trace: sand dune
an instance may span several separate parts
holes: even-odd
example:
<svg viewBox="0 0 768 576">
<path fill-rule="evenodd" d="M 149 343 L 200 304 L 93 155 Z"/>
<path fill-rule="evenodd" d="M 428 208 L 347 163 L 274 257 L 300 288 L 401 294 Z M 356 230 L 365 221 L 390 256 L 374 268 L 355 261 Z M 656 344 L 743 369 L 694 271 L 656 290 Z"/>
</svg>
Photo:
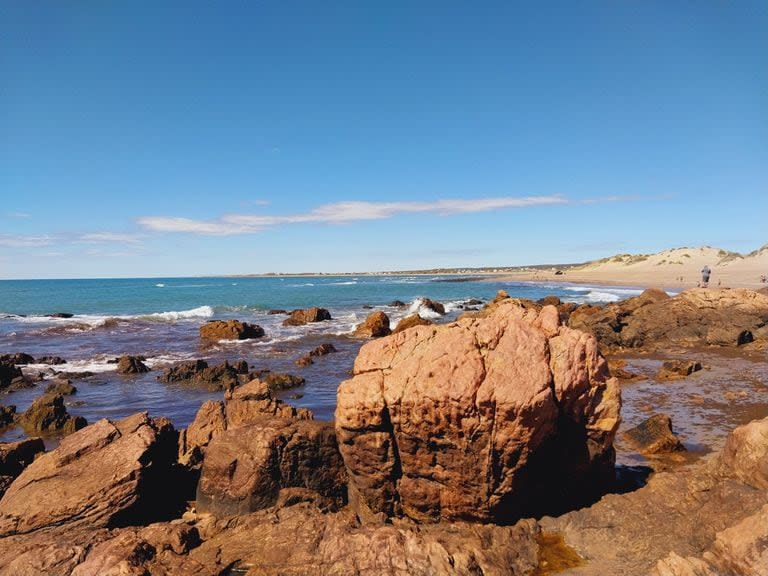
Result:
<svg viewBox="0 0 768 576">
<path fill-rule="evenodd" d="M 712 271 L 710 286 L 758 288 L 767 284 L 761 283 L 761 275 L 768 275 L 768 243 L 761 248 L 748 254 L 740 254 L 707 246 L 692 248 L 676 248 L 653 254 L 622 254 L 576 266 L 561 268 L 562 274 L 556 274 L 556 270 L 523 270 L 504 275 L 504 280 L 542 280 L 584 283 L 656 286 L 671 289 L 689 288 L 696 285 L 701 279 L 701 271 L 706 264 Z"/>
</svg>

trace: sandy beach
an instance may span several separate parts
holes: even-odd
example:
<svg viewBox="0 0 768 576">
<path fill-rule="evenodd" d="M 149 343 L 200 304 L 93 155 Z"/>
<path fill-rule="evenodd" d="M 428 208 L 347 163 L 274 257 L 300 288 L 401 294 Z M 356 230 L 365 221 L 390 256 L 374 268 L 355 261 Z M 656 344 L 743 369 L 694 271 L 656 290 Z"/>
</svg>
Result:
<svg viewBox="0 0 768 576">
<path fill-rule="evenodd" d="M 575 266 L 546 269 L 536 268 L 526 268 L 492 277 L 494 281 L 546 282 L 653 287 L 677 291 L 698 286 L 702 278 L 701 270 L 707 265 L 712 271 L 709 287 L 734 287 L 759 288 L 768 285 L 761 281 L 761 275 L 768 275 L 768 244 L 749 254 L 743 255 L 711 247 L 679 248 L 648 255 L 620 255 Z"/>
</svg>

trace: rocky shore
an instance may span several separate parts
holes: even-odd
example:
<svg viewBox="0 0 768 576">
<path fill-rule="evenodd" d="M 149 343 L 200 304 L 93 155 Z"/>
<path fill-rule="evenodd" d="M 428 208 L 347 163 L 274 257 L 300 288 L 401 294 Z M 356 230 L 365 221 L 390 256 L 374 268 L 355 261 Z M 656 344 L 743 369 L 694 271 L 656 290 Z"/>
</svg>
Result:
<svg viewBox="0 0 768 576">
<path fill-rule="evenodd" d="M 0 411 L 4 423 L 54 422 L 56 433 L 67 434 L 56 448 L 47 452 L 38 438 L 0 445 L 0 575 L 116 575 L 483 574 L 487 575 L 606 574 L 651 574 L 662 576 L 768 575 L 768 404 L 704 450 L 688 452 L 670 415 L 635 405 L 637 380 L 652 380 L 655 386 L 678 386 L 678 398 L 687 393 L 686 382 L 736 366 L 711 354 L 723 354 L 764 363 L 768 336 L 768 295 L 746 290 L 693 290 L 671 297 L 656 290 L 605 307 L 567 305 L 552 297 L 537 302 L 500 295 L 481 310 L 469 310 L 451 324 L 415 322 L 390 334 L 389 319 L 373 312 L 353 337 L 370 339 L 360 350 L 351 376 L 339 384 L 335 422 L 315 421 L 310 411 L 293 407 L 274 397 L 283 380 L 238 362 L 211 367 L 195 362 L 170 368 L 158 376 L 175 382 L 200 381 L 221 393 L 221 400 L 205 402 L 189 427 L 178 431 L 165 417 L 139 413 L 118 421 L 79 422 L 61 410 L 62 387 L 43 395 L 32 412 Z M 206 337 L 260 338 L 258 326 L 230 323 L 205 327 Z M 0 386 L 21 385 L 23 356 L 0 359 Z M 328 311 L 318 308 L 291 312 L 288 323 L 323 322 Z M 616 453 L 629 447 L 650 456 L 640 466 L 616 465 Z M 619 434 L 624 389 L 624 412 L 646 412 L 647 420 Z M 662 374 L 645 375 L 635 366 L 658 357 Z M 141 358 L 119 359 L 127 372 L 142 370 Z M 305 356 L 304 365 L 335 350 L 322 346 Z M 768 379 L 756 378 L 755 394 L 768 390 Z M 50 426 L 31 424 L 30 433 L 51 431 Z"/>
</svg>

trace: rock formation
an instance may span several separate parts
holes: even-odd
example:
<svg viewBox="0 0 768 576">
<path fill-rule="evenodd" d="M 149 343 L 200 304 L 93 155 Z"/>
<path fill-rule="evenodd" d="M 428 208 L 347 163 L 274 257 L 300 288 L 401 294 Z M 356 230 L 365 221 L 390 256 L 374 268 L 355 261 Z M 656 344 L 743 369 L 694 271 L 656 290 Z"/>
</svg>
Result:
<svg viewBox="0 0 768 576">
<path fill-rule="evenodd" d="M 397 322 L 396 327 L 390 332 L 395 333 L 399 333 L 415 326 L 428 326 L 434 324 L 430 320 L 422 318 L 417 314 L 413 314 L 406 317 Z"/>
<path fill-rule="evenodd" d="M 363 345 L 355 363 L 353 378 L 342 383 L 337 394 L 336 427 L 341 451 L 350 476 L 350 497 L 364 514 L 405 515 L 418 520 L 454 519 L 507 520 L 520 514 L 554 478 L 568 477 L 574 494 L 612 473 L 614 453 L 612 443 L 619 421 L 620 398 L 617 382 L 608 377 L 605 361 L 598 354 L 595 338 L 560 325 L 555 307 L 527 311 L 512 301 L 497 306 L 486 318 L 468 318 L 449 325 L 420 327 Z"/>
<path fill-rule="evenodd" d="M 149 372 L 149 368 L 142 362 L 146 359 L 143 357 L 126 355 L 118 358 L 117 367 L 117 372 L 123 374 L 137 374 Z"/>
<path fill-rule="evenodd" d="M 259 338 L 265 335 L 264 329 L 257 325 L 235 320 L 212 320 L 200 326 L 199 333 L 201 338 L 214 341 L 223 340 L 239 340 Z"/>
<path fill-rule="evenodd" d="M 331 320 L 331 316 L 328 310 L 323 308 L 313 307 L 311 308 L 294 310 L 290 313 L 290 317 L 283 321 L 283 326 L 298 326 L 327 320 Z"/>
<path fill-rule="evenodd" d="M 657 375 L 657 380 L 674 380 L 684 378 L 689 375 L 702 369 L 701 363 L 697 361 L 687 360 L 673 360 L 664 362 Z"/>
<path fill-rule="evenodd" d="M 86 426 L 88 422 L 81 416 L 72 417 L 68 413 L 62 396 L 58 394 L 46 393 L 33 401 L 29 409 L 19 417 L 19 423 L 26 431 L 34 433 L 58 433 L 69 434 Z"/>
<path fill-rule="evenodd" d="M 641 424 L 624 432 L 624 437 L 640 451 L 646 454 L 657 454 L 682 451 L 685 451 L 685 448 L 677 436 L 674 434 L 670 417 L 664 414 L 657 414 L 642 422 Z"/>
<path fill-rule="evenodd" d="M 0 499 L 14 479 L 19 476 L 26 467 L 33 462 L 36 456 L 45 450 L 43 442 L 40 438 L 29 438 L 21 441 L 9 443 L 0 443 Z"/>
<path fill-rule="evenodd" d="M 355 337 L 372 338 L 386 336 L 391 334 L 389 317 L 383 311 L 375 311 L 368 315 L 365 321 L 357 326 L 353 334 Z"/>
</svg>

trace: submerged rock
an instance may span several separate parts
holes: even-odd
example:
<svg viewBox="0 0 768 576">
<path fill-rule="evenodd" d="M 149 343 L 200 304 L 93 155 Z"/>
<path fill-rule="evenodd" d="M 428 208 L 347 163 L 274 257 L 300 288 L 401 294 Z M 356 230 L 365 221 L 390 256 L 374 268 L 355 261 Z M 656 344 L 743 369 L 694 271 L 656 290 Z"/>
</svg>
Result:
<svg viewBox="0 0 768 576">
<path fill-rule="evenodd" d="M 36 358 L 36 363 L 40 364 L 55 365 L 65 364 L 67 362 L 64 358 L 57 356 L 44 356 Z"/>
<path fill-rule="evenodd" d="M 336 426 L 341 452 L 350 475 L 350 497 L 362 514 L 405 515 L 418 520 L 455 519 L 508 520 L 560 497 L 573 498 L 613 476 L 613 440 L 619 421 L 620 396 L 617 381 L 608 377 L 607 367 L 592 336 L 559 325 L 557 309 L 527 310 L 512 301 L 498 305 L 486 318 L 465 319 L 449 325 L 416 328 L 363 345 L 355 362 L 353 378 L 340 384 L 337 397 Z M 568 477 L 569 485 L 564 487 L 559 479 Z"/>
<path fill-rule="evenodd" d="M 265 332 L 260 326 L 235 320 L 229 320 L 225 321 L 217 320 L 212 320 L 200 326 L 199 332 L 201 338 L 214 341 L 223 340 L 241 340 L 259 338 L 264 336 Z"/>
<path fill-rule="evenodd" d="M 86 426 L 88 422 L 81 416 L 73 417 L 69 415 L 64 404 L 63 397 L 59 394 L 47 393 L 35 399 L 29 409 L 19 417 L 19 424 L 26 430 L 32 432 L 70 434 Z"/>
<path fill-rule="evenodd" d="M 299 366 L 304 367 L 313 364 L 313 358 L 324 356 L 333 353 L 337 352 L 337 350 L 333 344 L 329 343 L 323 343 L 297 359 L 294 363 Z"/>
<path fill-rule="evenodd" d="M 391 333 L 389 317 L 383 311 L 375 311 L 367 316 L 366 320 L 357 326 L 353 335 L 357 337 L 370 338 L 375 338 L 389 335 Z"/>
<path fill-rule="evenodd" d="M 298 326 L 332 319 L 329 311 L 323 308 L 314 307 L 310 308 L 293 310 L 290 314 L 290 317 L 283 321 L 283 326 Z"/>
<path fill-rule="evenodd" d="M 225 390 L 233 390 L 240 382 L 239 376 L 248 370 L 247 362 L 239 362 L 232 366 L 228 361 L 210 367 L 205 360 L 194 360 L 179 363 L 164 370 L 162 374 L 157 377 L 158 381 L 166 383 L 181 383 L 193 386 L 204 387 L 212 391 Z"/>
<path fill-rule="evenodd" d="M 686 450 L 678 437 L 674 434 L 670 417 L 664 414 L 656 414 L 647 419 L 639 425 L 624 432 L 624 437 L 641 452 L 645 454 L 657 454 L 684 451 Z"/>
</svg>

